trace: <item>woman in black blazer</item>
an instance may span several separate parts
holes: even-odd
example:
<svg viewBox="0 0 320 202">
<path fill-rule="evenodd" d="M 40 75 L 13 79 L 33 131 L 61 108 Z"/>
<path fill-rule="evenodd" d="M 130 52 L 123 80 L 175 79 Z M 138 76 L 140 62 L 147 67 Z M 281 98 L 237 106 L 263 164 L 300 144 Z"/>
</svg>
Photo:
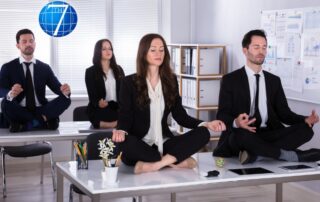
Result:
<svg viewBox="0 0 320 202">
<path fill-rule="evenodd" d="M 122 82 L 120 91 L 119 102 L 119 116 L 117 130 L 114 130 L 112 139 L 116 142 L 121 142 L 120 145 L 123 152 L 122 159 L 125 164 L 135 166 L 134 170 L 135 174 L 156 171 L 166 166 L 181 168 L 194 168 L 197 162 L 189 156 L 195 153 L 205 145 L 209 140 L 210 135 L 207 128 L 217 131 L 225 130 L 225 126 L 223 122 L 218 120 L 207 122 L 200 121 L 189 116 L 186 112 L 181 103 L 181 98 L 178 91 L 178 85 L 176 76 L 172 72 L 170 65 L 170 56 L 164 39 L 159 34 L 147 34 L 140 41 L 137 57 L 137 73 L 126 77 Z M 193 129 L 183 135 L 174 136 L 167 126 L 167 119 L 170 112 L 173 118 L 182 126 Z"/>
<path fill-rule="evenodd" d="M 86 69 L 85 78 L 86 85 L 89 98 L 89 103 L 87 108 L 87 112 L 90 120 L 94 128 L 115 128 L 117 124 L 118 116 L 118 94 L 120 87 L 120 80 L 124 77 L 124 73 L 121 67 L 117 65 L 115 57 L 113 51 L 112 43 L 107 39 L 102 39 L 97 41 L 95 45 L 93 59 L 93 66 Z"/>
</svg>

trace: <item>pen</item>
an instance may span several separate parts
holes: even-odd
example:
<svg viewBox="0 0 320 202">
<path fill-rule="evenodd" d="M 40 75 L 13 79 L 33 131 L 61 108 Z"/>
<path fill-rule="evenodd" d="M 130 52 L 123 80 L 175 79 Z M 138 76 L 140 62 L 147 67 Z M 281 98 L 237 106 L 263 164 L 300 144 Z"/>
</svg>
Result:
<svg viewBox="0 0 320 202">
<path fill-rule="evenodd" d="M 87 157 L 87 143 L 85 142 L 83 146 L 83 153 L 85 160 Z"/>
<path fill-rule="evenodd" d="M 121 151 L 117 158 L 115 164 L 116 167 L 119 167 L 120 166 L 120 162 L 122 153 Z"/>
<path fill-rule="evenodd" d="M 83 158 L 80 150 L 78 146 L 78 143 L 76 142 L 74 142 L 74 146 L 78 155 L 80 159 L 84 166 L 85 164 L 86 166 L 86 164 Z"/>
<path fill-rule="evenodd" d="M 83 148 L 81 143 L 80 142 L 78 143 L 77 144 L 81 154 L 83 155 Z"/>
</svg>

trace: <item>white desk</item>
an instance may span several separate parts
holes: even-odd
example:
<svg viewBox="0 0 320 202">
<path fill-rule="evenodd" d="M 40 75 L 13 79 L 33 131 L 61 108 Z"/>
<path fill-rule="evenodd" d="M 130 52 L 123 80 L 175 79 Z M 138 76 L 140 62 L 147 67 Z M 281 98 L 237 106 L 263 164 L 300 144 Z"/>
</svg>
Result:
<svg viewBox="0 0 320 202">
<path fill-rule="evenodd" d="M 108 131 L 106 130 L 90 130 L 90 122 L 60 122 L 59 128 L 56 130 L 37 130 L 24 132 L 14 133 L 10 133 L 8 129 L 0 129 L 0 146 L 8 145 L 8 143 L 30 142 L 35 141 L 56 141 L 73 140 L 84 139 L 91 133 L 95 131 Z"/>
<path fill-rule="evenodd" d="M 56 164 L 58 181 L 57 186 L 57 202 L 63 202 L 63 181 L 64 177 L 74 184 L 90 197 L 93 202 L 99 202 L 101 195 L 107 198 L 127 197 L 153 194 L 179 192 L 193 191 L 209 189 L 237 187 L 240 186 L 247 186 L 267 184 L 276 184 L 276 201 L 282 201 L 282 183 L 291 182 L 314 180 L 320 179 L 320 170 L 315 163 L 303 163 L 315 167 L 313 169 L 291 172 L 284 170 L 278 167 L 285 165 L 292 165 L 297 163 L 292 162 L 274 161 L 263 161 L 253 164 L 249 164 L 244 166 L 240 165 L 237 159 L 225 159 L 225 165 L 223 169 L 216 168 L 212 153 L 201 153 L 196 155 L 198 159 L 198 168 L 193 170 L 187 169 L 181 169 L 177 170 L 169 168 L 166 168 L 158 172 L 148 173 L 137 175 L 133 175 L 133 168 L 121 165 L 118 176 L 119 180 L 118 184 L 112 186 L 103 184 L 101 172 L 103 170 L 102 161 L 89 161 L 89 170 L 76 170 L 76 161 L 64 162 L 59 162 Z M 239 168 L 248 168 L 251 167 L 262 167 L 273 172 L 269 174 L 238 175 L 226 169 Z M 220 176 L 209 178 L 203 177 L 206 172 L 215 169 L 220 171 Z"/>
</svg>

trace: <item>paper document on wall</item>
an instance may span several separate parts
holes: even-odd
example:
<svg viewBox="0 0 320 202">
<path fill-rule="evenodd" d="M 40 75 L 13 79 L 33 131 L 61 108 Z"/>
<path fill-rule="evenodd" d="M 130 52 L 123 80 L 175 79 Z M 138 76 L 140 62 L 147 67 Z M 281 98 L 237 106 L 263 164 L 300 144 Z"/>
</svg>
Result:
<svg viewBox="0 0 320 202">
<path fill-rule="evenodd" d="M 297 33 L 299 33 L 299 35 L 302 31 L 302 21 L 303 23 L 302 16 L 302 12 L 300 11 L 290 11 L 292 12 L 288 12 L 286 16 L 286 32 Z"/>
<path fill-rule="evenodd" d="M 275 35 L 276 29 L 276 14 L 274 13 L 263 13 L 261 17 L 261 23 L 262 27 L 264 27 L 265 32 L 267 32 L 268 33 L 268 37 L 273 36 Z"/>
<path fill-rule="evenodd" d="M 303 85 L 304 89 L 319 89 L 320 87 L 320 67 L 315 67 L 314 62 L 311 60 L 304 62 L 303 75 Z"/>
<path fill-rule="evenodd" d="M 313 33 L 303 34 L 302 39 L 302 43 L 303 51 L 302 56 L 305 57 L 316 57 L 313 59 L 318 59 L 316 58 L 320 57 L 320 32 L 317 32 Z"/>
<path fill-rule="evenodd" d="M 305 13 L 304 20 L 304 27 L 303 27 L 305 31 L 320 31 L 320 22 L 319 24 L 320 18 L 320 14 L 319 10 L 314 10 L 312 11 L 308 11 Z"/>
<path fill-rule="evenodd" d="M 283 88 L 292 88 L 293 80 L 293 60 L 289 58 L 279 58 L 277 61 L 277 73 L 276 73 L 281 79 L 281 83 L 282 81 Z"/>
<path fill-rule="evenodd" d="M 300 40 L 301 42 L 301 36 L 300 34 L 292 33 L 293 34 L 289 33 L 285 36 L 285 44 L 286 48 L 285 49 L 286 53 L 286 57 L 300 57 L 301 51 L 301 45 Z"/>
</svg>

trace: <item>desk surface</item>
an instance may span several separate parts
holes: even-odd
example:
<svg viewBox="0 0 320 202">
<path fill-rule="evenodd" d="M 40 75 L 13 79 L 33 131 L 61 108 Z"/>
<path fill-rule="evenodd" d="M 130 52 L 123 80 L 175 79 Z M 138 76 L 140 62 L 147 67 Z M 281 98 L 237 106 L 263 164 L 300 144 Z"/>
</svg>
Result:
<svg viewBox="0 0 320 202">
<path fill-rule="evenodd" d="M 211 153 L 200 153 L 195 155 L 198 161 L 198 168 L 194 169 L 178 169 L 166 168 L 158 172 L 148 173 L 137 175 L 133 175 L 133 167 L 129 167 L 124 165 L 120 165 L 118 177 L 119 182 L 114 185 L 108 185 L 103 182 L 101 174 L 103 167 L 101 160 L 95 161 L 89 161 L 89 170 L 77 170 L 75 161 L 57 163 L 58 178 L 61 186 L 61 181 L 65 177 L 78 186 L 83 191 L 95 201 L 99 201 L 101 193 L 108 198 L 123 197 L 162 193 L 169 193 L 182 191 L 201 190 L 215 188 L 219 188 L 255 185 L 314 180 L 320 179 L 320 168 L 314 163 L 299 163 L 311 166 L 314 168 L 297 171 L 289 171 L 281 169 L 280 166 L 297 164 L 297 163 L 271 160 L 260 161 L 254 164 L 240 165 L 237 159 L 225 159 L 225 164 L 224 168 L 216 168 L 214 158 Z M 269 174 L 239 175 L 227 170 L 235 168 L 249 168 L 251 167 L 262 167 L 273 172 Z M 209 170 L 219 170 L 220 174 L 218 177 L 212 177 L 210 178 L 204 177 Z M 58 185 L 57 199 L 61 200 L 61 195 L 63 191 Z"/>
<path fill-rule="evenodd" d="M 4 145 L 10 143 L 24 142 L 33 141 L 60 141 L 67 140 L 84 139 L 91 133 L 95 131 L 108 131 L 106 130 L 98 130 L 90 129 L 90 122 L 89 122 L 83 121 L 85 122 L 60 122 L 59 128 L 56 130 L 39 130 L 23 132 L 15 133 L 11 133 L 6 129 L 0 129 L 0 145 Z"/>
</svg>

